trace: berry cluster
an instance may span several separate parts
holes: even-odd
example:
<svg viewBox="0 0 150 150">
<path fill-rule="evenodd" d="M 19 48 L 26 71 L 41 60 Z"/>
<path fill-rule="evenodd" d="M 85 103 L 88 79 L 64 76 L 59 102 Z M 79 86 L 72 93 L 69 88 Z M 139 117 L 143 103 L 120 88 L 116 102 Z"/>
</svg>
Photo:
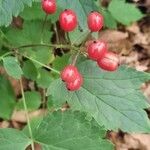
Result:
<svg viewBox="0 0 150 150">
<path fill-rule="evenodd" d="M 61 73 L 61 77 L 62 81 L 66 82 L 66 86 L 68 90 L 72 91 L 76 91 L 77 90 L 82 86 L 83 82 L 83 78 L 81 74 L 79 72 L 77 68 L 73 65 L 69 65 L 65 67 Z"/>
<path fill-rule="evenodd" d="M 89 58 L 97 62 L 98 66 L 103 69 L 109 71 L 115 71 L 118 67 L 119 63 L 119 59 L 117 55 L 118 54 L 112 53 L 114 52 L 109 52 L 107 48 L 107 44 L 103 41 L 99 40 L 95 40 L 91 41 L 88 41 L 86 47 L 88 55 Z M 79 89 L 82 85 L 83 84 L 83 80 L 82 76 L 79 72 L 77 68 L 73 65 L 69 65 L 65 67 L 61 73 L 61 78 L 66 84 L 67 89 L 71 91 L 75 91 Z M 61 29 L 65 31 L 66 32 L 70 32 L 74 30 L 77 27 L 78 23 L 77 17 L 76 13 L 72 10 L 68 9 L 65 9 L 65 10 L 61 12 L 59 18 L 59 22 Z M 97 32 L 101 30 L 103 26 L 103 17 L 100 13 L 93 11 L 88 15 L 87 19 L 87 23 L 88 27 L 91 32 Z M 55 13 L 57 8 L 56 4 L 56 0 L 42 0 L 42 7 L 46 14 L 51 14 Z"/>
<path fill-rule="evenodd" d="M 77 16 L 75 12 L 73 10 L 69 9 L 64 9 L 66 10 L 62 11 L 59 17 L 59 21 L 61 29 L 62 29 L 67 32 L 73 31 L 77 26 L 78 22 L 77 20 Z M 97 12 L 92 11 L 88 16 L 87 21 L 88 26 L 91 31 L 92 32 L 96 32 L 100 30 L 102 28 L 103 24 L 103 16 Z M 43 11 L 47 14 L 51 14 L 55 13 L 57 8 L 56 4 L 56 0 L 42 0 L 42 5 Z"/>
<path fill-rule="evenodd" d="M 89 58 L 97 62 L 98 66 L 103 69 L 109 71 L 114 71 L 118 68 L 119 62 L 119 60 L 118 55 L 112 52 L 110 52 L 107 50 L 107 46 L 105 42 L 100 40 L 96 40 L 92 41 L 89 41 L 87 45 L 87 51 Z"/>
</svg>

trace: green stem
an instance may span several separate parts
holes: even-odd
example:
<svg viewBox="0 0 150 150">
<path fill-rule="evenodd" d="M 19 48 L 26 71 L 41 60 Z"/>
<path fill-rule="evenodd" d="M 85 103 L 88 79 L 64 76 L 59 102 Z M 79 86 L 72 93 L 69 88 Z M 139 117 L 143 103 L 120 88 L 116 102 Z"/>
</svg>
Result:
<svg viewBox="0 0 150 150">
<path fill-rule="evenodd" d="M 56 36 L 56 40 L 57 44 L 60 44 L 61 43 L 59 37 L 57 26 L 56 22 L 55 24 L 54 22 L 54 29 Z M 63 55 L 64 53 L 64 52 L 61 47 L 60 49 L 62 53 Z"/>
<path fill-rule="evenodd" d="M 13 54 L 13 52 L 8 52 L 6 53 L 1 56 L 0 55 L 0 60 L 1 60 L 5 57 L 9 55 Z"/>
<path fill-rule="evenodd" d="M 38 61 L 33 58 L 30 57 L 23 54 L 21 54 L 22 56 L 40 65 L 58 74 L 59 74 L 61 73 L 57 70 L 53 68 L 42 63 Z"/>
<path fill-rule="evenodd" d="M 33 136 L 32 133 L 30 121 L 28 114 L 28 111 L 25 98 L 23 86 L 22 81 L 22 79 L 18 80 L 20 81 L 20 85 L 22 96 L 23 103 L 26 116 L 28 129 L 29 131 L 30 137 L 32 140 L 31 146 L 32 150 L 34 150 Z"/>
<path fill-rule="evenodd" d="M 74 46 L 67 45 L 59 44 L 31 44 L 27 45 L 24 45 L 14 48 L 11 49 L 19 49 L 23 48 L 36 47 L 53 47 L 57 49 L 58 48 L 65 48 L 69 49 L 73 48 L 74 49 L 78 49 Z"/>
<path fill-rule="evenodd" d="M 78 57 L 80 53 L 80 51 L 78 51 L 78 52 L 75 56 L 72 62 L 72 65 L 75 65 Z"/>
</svg>

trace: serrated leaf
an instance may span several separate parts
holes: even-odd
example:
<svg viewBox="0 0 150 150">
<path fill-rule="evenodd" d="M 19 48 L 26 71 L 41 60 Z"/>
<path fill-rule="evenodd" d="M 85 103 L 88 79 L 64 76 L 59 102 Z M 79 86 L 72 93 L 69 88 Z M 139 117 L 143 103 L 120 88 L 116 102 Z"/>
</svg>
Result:
<svg viewBox="0 0 150 150">
<path fill-rule="evenodd" d="M 117 27 L 117 22 L 108 10 L 104 10 L 102 9 L 101 11 L 104 17 L 104 25 L 109 28 L 114 29 L 118 28 Z"/>
<path fill-rule="evenodd" d="M 89 34 L 89 30 L 88 29 L 82 30 L 80 31 L 77 27 L 74 31 L 69 33 L 69 37 L 72 44 L 76 45 L 80 45 L 85 39 L 88 35 Z"/>
<path fill-rule="evenodd" d="M 31 141 L 26 135 L 22 134 L 24 133 L 15 129 L 7 128 L 5 129 L 0 129 L 0 150 L 25 150 L 27 147 L 28 146 L 31 144 Z"/>
<path fill-rule="evenodd" d="M 116 130 L 120 129 L 124 131 L 131 132 L 150 132 L 150 122 L 147 116 L 145 111 L 142 109 L 150 107 L 148 106 L 150 105 L 146 102 L 145 98 L 140 91 L 139 88 L 142 83 L 150 79 L 150 75 L 146 73 L 140 72 L 134 71 L 136 70 L 130 68 L 122 67 L 117 71 L 113 73 L 101 71 L 97 66 L 96 63 L 89 61 L 84 61 L 83 63 L 79 64 L 79 68 L 81 73 L 84 77 L 84 84 L 79 91 L 71 92 L 67 91 L 65 86 L 63 82 L 59 79 L 53 82 L 50 86 L 47 93 L 49 95 L 51 94 L 55 100 L 53 102 L 56 106 L 60 106 L 67 101 L 73 110 L 79 110 L 84 111 L 90 114 L 100 125 L 104 125 L 108 129 Z"/>
<path fill-rule="evenodd" d="M 8 74 L 9 75 L 13 77 L 13 78 L 20 79 L 23 73 L 18 61 L 17 60 L 15 57 L 10 56 L 8 57 L 4 57 L 3 60 L 3 65 L 5 69 Z"/>
<path fill-rule="evenodd" d="M 66 54 L 61 57 L 57 56 L 55 60 L 53 62 L 53 68 L 55 68 L 57 70 L 62 70 L 68 63 L 68 59 L 69 61 L 70 54 L 68 54 L 70 53 Z"/>
<path fill-rule="evenodd" d="M 24 10 L 20 15 L 22 17 L 24 18 L 22 19 L 29 20 L 44 20 L 46 14 L 45 13 L 42 9 L 41 5 L 41 0 L 40 1 L 40 2 L 34 2 L 32 5 L 32 7 L 28 7 L 26 6 Z M 47 21 L 48 20 L 49 20 L 53 23 L 57 21 L 58 20 L 61 9 L 57 8 L 57 10 L 55 14 L 48 15 Z"/>
<path fill-rule="evenodd" d="M 39 74 L 36 80 L 36 84 L 37 83 L 39 87 L 44 88 L 48 88 L 51 83 L 52 82 L 54 78 L 49 74 L 51 73 L 46 70 L 41 68 L 38 70 Z"/>
<path fill-rule="evenodd" d="M 42 33 L 41 35 L 42 26 L 43 22 L 41 21 L 25 21 L 23 25 L 23 29 L 12 28 L 12 27 L 9 28 L 7 33 L 6 34 L 7 38 L 8 38 L 10 43 L 16 46 L 26 45 L 31 44 L 39 44 L 41 41 L 41 37 Z M 48 43 L 50 38 L 52 34 L 53 33 L 49 32 L 49 29 L 50 27 L 48 22 L 45 26 L 45 28 L 43 34 L 43 42 Z M 35 46 L 34 49 L 36 49 Z M 15 34 L 15 38 L 14 36 Z"/>
<path fill-rule="evenodd" d="M 15 99 L 15 94 L 12 87 L 10 83 L 4 76 L 0 76 L 0 117 L 6 119 L 10 119 L 10 118 L 15 106 L 15 102 L 16 98 Z"/>
<path fill-rule="evenodd" d="M 103 139 L 105 135 L 105 132 L 101 126 L 100 128 L 94 120 L 93 119 L 90 123 L 86 120 L 85 119 L 85 114 L 84 114 L 77 112 L 73 113 L 69 111 L 68 112 L 64 112 L 58 111 L 59 112 L 55 112 L 52 114 L 48 114 L 35 129 L 31 129 L 33 130 L 33 138 L 41 145 L 43 150 L 82 150 L 86 149 L 93 150 L 112 150 L 113 147 L 107 140 Z"/>
<path fill-rule="evenodd" d="M 11 23 L 12 19 L 12 16 L 17 16 L 22 10 L 23 12 L 24 6 L 25 4 L 29 6 L 31 6 L 32 2 L 32 0 L 18 0 L 20 1 L 16 0 L 0 0 L 0 26 L 4 26 L 3 25 L 7 26 Z"/>
<path fill-rule="evenodd" d="M 143 16 L 143 15 L 138 8 L 135 8 L 137 7 L 133 4 L 126 3 L 126 1 L 124 0 L 112 0 L 109 5 L 108 9 L 113 17 L 119 22 L 125 25 L 127 25 L 131 24 L 131 23 L 136 21 L 142 18 Z"/>
<path fill-rule="evenodd" d="M 39 92 L 33 91 L 27 91 L 24 93 L 27 107 L 29 111 L 32 111 L 38 109 L 41 103 L 41 96 Z M 23 111 L 24 107 L 23 105 L 23 101 L 24 100 L 20 99 L 17 104 L 16 107 L 19 111 L 20 110 L 22 109 Z"/>
<path fill-rule="evenodd" d="M 24 62 L 22 70 L 23 70 L 24 75 L 27 79 L 36 80 L 37 76 L 38 76 L 38 72 L 37 69 L 33 63 L 29 60 L 28 60 Z"/>
<path fill-rule="evenodd" d="M 10 43 L 17 47 L 19 46 L 26 45 L 38 44 L 41 42 L 41 37 L 42 23 L 44 22 L 40 21 L 26 21 L 24 24 L 24 25 L 23 29 L 20 29 L 10 28 L 6 34 L 7 38 L 9 39 Z M 26 49 L 22 49 L 18 52 L 23 53 L 25 52 L 28 56 L 33 58 L 42 63 L 47 64 L 51 59 L 52 54 L 51 49 L 52 48 L 44 47 L 36 47 L 32 46 L 34 47 Z M 49 41 L 52 35 L 52 32 L 49 32 L 49 27 L 50 29 L 49 22 L 47 22 L 47 23 L 44 30 L 43 35 L 43 39 L 42 41 L 45 43 L 49 43 Z M 42 66 L 36 63 L 33 64 L 38 68 Z M 15 39 L 14 37 L 15 34 Z"/>
</svg>

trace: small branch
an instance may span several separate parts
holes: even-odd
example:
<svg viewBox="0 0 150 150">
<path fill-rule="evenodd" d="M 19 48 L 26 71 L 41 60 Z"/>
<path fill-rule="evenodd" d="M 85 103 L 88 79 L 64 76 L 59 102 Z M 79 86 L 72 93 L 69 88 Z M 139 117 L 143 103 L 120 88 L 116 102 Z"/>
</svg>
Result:
<svg viewBox="0 0 150 150">
<path fill-rule="evenodd" d="M 8 52 L 6 53 L 1 56 L 0 57 L 0 61 L 5 57 L 9 55 L 13 54 L 13 52 Z"/>
<path fill-rule="evenodd" d="M 72 62 L 72 66 L 73 64 L 75 66 L 77 59 L 80 53 L 80 51 L 78 51 L 78 52 L 75 56 Z"/>
<path fill-rule="evenodd" d="M 75 49 L 76 47 L 68 45 L 58 44 L 30 44 L 28 45 L 24 45 L 14 48 L 11 49 L 19 49 L 23 48 L 36 47 L 48 47 L 61 48 L 66 48 L 71 49 L 71 48 Z"/>
<path fill-rule="evenodd" d="M 67 40 L 69 44 L 69 45 L 73 45 L 71 42 L 69 35 L 68 31 L 67 33 L 66 31 L 65 34 Z"/>
<path fill-rule="evenodd" d="M 24 57 L 40 65 L 39 65 L 44 67 L 58 74 L 60 74 L 60 72 L 57 70 L 49 66 L 48 66 L 34 59 L 34 58 L 32 58 L 23 54 L 20 54 L 21 55 Z M 19 54 L 19 53 L 18 53 Z"/>
<path fill-rule="evenodd" d="M 61 43 L 59 37 L 57 26 L 56 22 L 55 24 L 54 22 L 54 29 L 56 36 L 56 40 L 57 44 L 60 44 Z M 60 49 L 62 53 L 63 55 L 64 53 L 62 49 L 61 47 Z"/>
<path fill-rule="evenodd" d="M 23 103 L 26 116 L 27 120 L 27 124 L 30 136 L 30 137 L 32 140 L 31 146 L 32 150 L 34 150 L 34 145 L 32 132 L 31 127 L 30 120 L 28 115 L 28 111 L 26 102 L 24 92 L 22 81 L 22 79 L 18 80 L 20 81 L 20 85 L 22 96 Z"/>
</svg>

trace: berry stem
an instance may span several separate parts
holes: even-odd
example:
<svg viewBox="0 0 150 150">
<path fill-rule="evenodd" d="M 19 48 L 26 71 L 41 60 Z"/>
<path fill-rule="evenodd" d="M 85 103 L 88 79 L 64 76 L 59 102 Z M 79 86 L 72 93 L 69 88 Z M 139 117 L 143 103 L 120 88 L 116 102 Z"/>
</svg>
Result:
<svg viewBox="0 0 150 150">
<path fill-rule="evenodd" d="M 28 129 L 29 130 L 30 138 L 32 139 L 31 148 L 33 150 L 34 150 L 33 136 L 32 133 L 30 121 L 29 117 L 28 112 L 27 106 L 25 98 L 23 86 L 22 79 L 18 80 L 20 81 L 20 85 L 22 97 L 24 108 L 26 116 Z"/>
<path fill-rule="evenodd" d="M 65 32 L 66 38 L 68 43 L 71 44 L 70 37 L 69 38 L 69 33 L 67 32 Z"/>
<path fill-rule="evenodd" d="M 13 52 L 8 52 L 6 53 L 1 56 L 0 57 L 0 61 L 5 57 L 9 55 L 13 54 Z"/>
<path fill-rule="evenodd" d="M 55 24 L 54 22 L 54 29 L 56 36 L 56 40 L 57 44 L 60 44 L 61 43 L 59 37 L 57 26 L 56 22 Z M 64 53 L 62 49 L 61 47 L 60 49 L 62 53 L 63 55 Z"/>
<path fill-rule="evenodd" d="M 75 66 L 77 59 L 80 53 L 80 51 L 78 51 L 78 52 L 75 56 L 72 62 L 72 66 L 73 64 Z"/>
<path fill-rule="evenodd" d="M 43 43 L 43 39 L 44 27 L 45 27 L 48 15 L 47 13 L 45 16 L 45 18 L 42 26 L 41 35 L 41 43 Z"/>
</svg>

